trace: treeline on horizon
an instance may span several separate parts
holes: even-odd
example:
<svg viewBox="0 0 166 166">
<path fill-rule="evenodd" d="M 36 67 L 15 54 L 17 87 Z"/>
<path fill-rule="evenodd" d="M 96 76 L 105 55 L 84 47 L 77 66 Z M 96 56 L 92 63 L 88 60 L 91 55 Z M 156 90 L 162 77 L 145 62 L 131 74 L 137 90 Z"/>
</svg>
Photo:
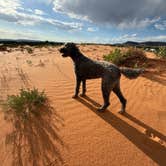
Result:
<svg viewBox="0 0 166 166">
<path fill-rule="evenodd" d="M 26 46 L 24 45 L 35 46 L 59 46 L 65 44 L 65 42 L 61 42 L 47 41 L 30 40 L 16 40 L 0 39 L 0 45 L 3 45 L 11 47 Z M 152 41 L 142 42 L 138 42 L 128 41 L 124 43 L 118 43 L 114 44 L 106 43 L 105 44 L 99 43 L 78 43 L 76 44 L 85 45 L 105 45 L 109 46 L 126 47 L 139 47 L 137 48 L 150 47 L 148 48 L 157 47 L 166 46 L 166 42 L 158 42 Z"/>
</svg>

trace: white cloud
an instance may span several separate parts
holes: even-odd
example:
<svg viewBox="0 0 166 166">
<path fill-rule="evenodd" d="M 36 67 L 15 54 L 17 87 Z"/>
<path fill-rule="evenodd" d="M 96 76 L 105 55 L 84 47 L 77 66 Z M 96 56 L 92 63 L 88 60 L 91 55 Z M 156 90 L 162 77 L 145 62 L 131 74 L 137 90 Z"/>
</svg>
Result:
<svg viewBox="0 0 166 166">
<path fill-rule="evenodd" d="M 98 31 L 98 28 L 90 27 L 88 27 L 87 30 L 89 32 L 94 32 Z"/>
<path fill-rule="evenodd" d="M 17 9 L 21 8 L 21 1 L 19 0 L 1 0 L 0 3 L 0 9 L 6 9 L 6 11 L 15 11 Z"/>
<path fill-rule="evenodd" d="M 41 3 L 48 5 L 52 3 L 54 1 L 52 0 L 35 0 L 36 2 Z"/>
<path fill-rule="evenodd" d="M 137 34 L 124 34 L 124 35 L 117 37 L 111 38 L 110 41 L 112 43 L 122 43 L 128 41 L 137 41 L 138 39 Z"/>
<path fill-rule="evenodd" d="M 130 36 L 135 37 L 137 36 L 137 34 L 133 34 Z"/>
<path fill-rule="evenodd" d="M 161 23 L 157 23 L 154 25 L 156 29 L 161 30 L 166 30 L 166 20 L 165 20 Z"/>
<path fill-rule="evenodd" d="M 1 38 L 6 39 L 10 39 L 8 38 L 13 39 L 34 39 L 34 38 L 39 40 L 43 40 L 44 39 L 40 36 L 42 35 L 37 34 L 37 32 L 35 32 L 27 30 L 23 32 L 23 31 L 16 30 L 6 29 L 8 28 L 2 29 L 1 27 L 0 31 L 1 35 Z"/>
<path fill-rule="evenodd" d="M 44 15 L 44 12 L 42 10 L 36 9 L 35 8 L 34 13 L 37 15 Z"/>
<path fill-rule="evenodd" d="M 166 42 L 166 35 L 151 36 L 141 37 L 136 34 L 128 35 L 130 34 L 126 34 L 118 37 L 112 38 L 108 41 L 111 43 L 123 43 L 127 41 L 134 41 L 138 42 L 151 41 L 162 41 Z"/>
<path fill-rule="evenodd" d="M 146 18 L 142 20 L 139 20 L 139 21 L 136 19 L 135 19 L 130 22 L 121 22 L 121 23 L 117 25 L 120 29 L 124 29 L 131 28 L 131 29 L 138 28 L 144 28 L 153 24 L 159 21 L 160 19 L 160 17 L 156 18 L 154 18 L 152 19 Z"/>
<path fill-rule="evenodd" d="M 1 0 L 0 3 L 0 19 L 3 20 L 10 22 L 12 22 L 26 26 L 33 26 L 38 24 L 42 24 L 44 23 L 49 24 L 56 27 L 57 28 L 68 30 L 73 30 L 73 29 L 77 30 L 81 30 L 83 25 L 83 24 L 75 22 L 67 22 L 50 18 L 43 17 L 42 14 L 44 14 L 44 12 L 38 9 L 35 9 L 35 14 L 33 14 L 31 9 L 27 9 L 29 12 L 30 13 L 25 13 L 26 9 L 25 9 L 23 8 L 20 0 Z"/>
<path fill-rule="evenodd" d="M 166 42 L 166 35 L 160 35 L 158 36 L 151 36 L 143 38 L 143 41 L 161 41 Z"/>
</svg>

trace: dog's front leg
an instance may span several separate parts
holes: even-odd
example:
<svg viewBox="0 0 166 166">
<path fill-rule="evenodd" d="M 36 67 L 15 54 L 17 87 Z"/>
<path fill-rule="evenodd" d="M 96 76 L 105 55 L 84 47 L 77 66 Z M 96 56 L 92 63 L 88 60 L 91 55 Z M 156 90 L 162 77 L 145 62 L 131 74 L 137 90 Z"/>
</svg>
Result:
<svg viewBox="0 0 166 166">
<path fill-rule="evenodd" d="M 77 98 L 78 96 L 79 91 L 81 82 L 81 78 L 80 80 L 77 76 L 76 80 L 76 84 L 75 93 L 73 97 L 73 98 Z"/>
<path fill-rule="evenodd" d="M 82 96 L 86 96 L 86 80 L 84 80 L 86 79 L 82 80 L 82 92 L 81 96 L 84 97 Z"/>
</svg>

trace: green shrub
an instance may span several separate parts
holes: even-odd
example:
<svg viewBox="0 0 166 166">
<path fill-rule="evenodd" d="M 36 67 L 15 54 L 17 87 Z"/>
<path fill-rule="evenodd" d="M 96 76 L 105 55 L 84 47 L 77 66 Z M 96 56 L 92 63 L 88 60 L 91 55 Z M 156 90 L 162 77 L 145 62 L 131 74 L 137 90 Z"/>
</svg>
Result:
<svg viewBox="0 0 166 166">
<path fill-rule="evenodd" d="M 122 56 L 121 50 L 116 48 L 113 52 L 110 52 L 110 54 L 106 55 L 103 56 L 103 59 L 107 61 L 111 61 L 113 63 L 118 65 L 122 60 L 123 58 L 123 54 Z"/>
<path fill-rule="evenodd" d="M 166 47 L 160 47 L 157 53 L 157 55 L 163 58 L 166 58 Z"/>
<path fill-rule="evenodd" d="M 131 56 L 134 57 L 142 57 L 140 56 L 145 57 L 145 54 L 143 50 L 142 49 L 134 48 L 130 47 L 132 48 L 126 49 L 128 50 L 123 52 L 125 53 L 123 53 L 126 58 L 131 57 Z"/>
<path fill-rule="evenodd" d="M 34 53 L 33 52 L 33 49 L 30 47 L 26 47 L 27 52 L 30 54 Z"/>
<path fill-rule="evenodd" d="M 26 60 L 27 64 L 32 65 L 32 61 L 30 60 Z"/>
<path fill-rule="evenodd" d="M 20 93 L 18 95 L 14 95 L 8 96 L 6 103 L 7 109 L 7 110 L 14 111 L 18 116 L 27 117 L 29 113 L 36 114 L 37 114 L 40 108 L 46 104 L 47 100 L 47 98 L 44 92 L 45 91 L 39 92 L 37 88 L 36 90 L 35 88 L 31 90 L 30 89 L 24 90 L 26 89 L 20 89 Z"/>
<path fill-rule="evenodd" d="M 140 49 L 134 48 L 129 48 L 126 50 L 121 51 L 121 50 L 116 48 L 114 51 L 107 55 L 104 55 L 103 58 L 105 60 L 110 62 L 110 61 L 115 64 L 118 65 L 122 65 L 124 66 L 138 68 L 143 66 L 141 65 L 145 65 L 146 59 L 146 57 L 144 51 Z"/>
</svg>

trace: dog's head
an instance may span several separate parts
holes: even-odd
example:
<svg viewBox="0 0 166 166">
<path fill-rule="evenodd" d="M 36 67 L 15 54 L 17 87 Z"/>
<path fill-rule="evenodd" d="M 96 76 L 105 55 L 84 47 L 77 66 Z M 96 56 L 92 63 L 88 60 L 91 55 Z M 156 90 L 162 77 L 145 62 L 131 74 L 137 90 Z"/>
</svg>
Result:
<svg viewBox="0 0 166 166">
<path fill-rule="evenodd" d="M 63 57 L 71 57 L 75 55 L 75 54 L 79 52 L 79 50 L 77 46 L 73 43 L 68 43 L 66 44 L 59 50 Z"/>
</svg>

